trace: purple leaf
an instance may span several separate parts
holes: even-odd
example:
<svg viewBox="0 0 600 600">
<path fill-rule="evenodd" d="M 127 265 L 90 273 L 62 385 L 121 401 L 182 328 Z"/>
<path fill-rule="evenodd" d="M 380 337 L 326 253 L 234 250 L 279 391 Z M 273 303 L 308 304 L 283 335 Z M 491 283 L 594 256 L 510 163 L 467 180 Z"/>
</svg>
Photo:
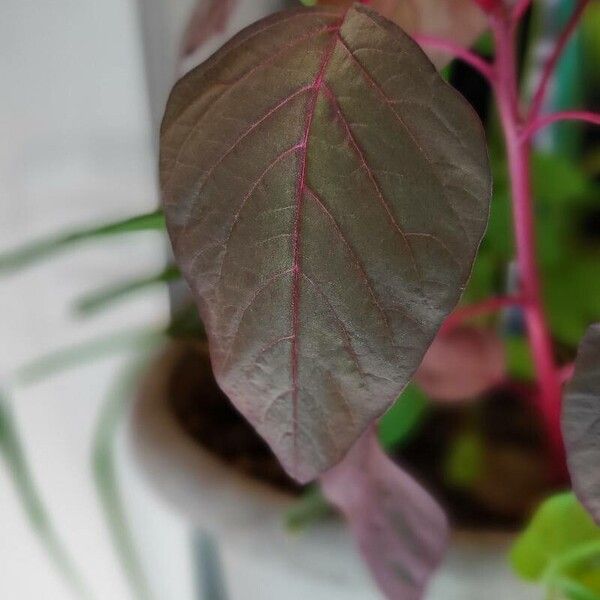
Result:
<svg viewBox="0 0 600 600">
<path fill-rule="evenodd" d="M 414 382 L 433 399 L 444 401 L 457 401 L 475 398 L 499 383 L 506 376 L 506 363 L 503 343 L 494 331 L 461 325 L 447 332 L 442 331 L 436 338 L 427 352 L 414 378 Z"/>
<path fill-rule="evenodd" d="M 575 365 L 575 373 L 565 392 L 562 416 L 562 427 L 567 453 L 567 460 L 574 491 L 578 498 L 591 515 L 597 524 L 600 525 L 600 323 L 590 327 L 580 345 Z"/>
<path fill-rule="evenodd" d="M 369 0 L 368 5 L 385 17 L 395 22 L 405 31 L 411 35 L 417 34 L 438 37 L 453 41 L 466 47 L 471 46 L 488 27 L 488 20 L 485 14 L 474 0 Z M 436 50 L 424 49 L 436 67 L 441 68 L 449 62 L 452 57 L 445 53 Z M 318 4 L 332 4 L 348 7 L 352 4 L 354 0 L 324 0 Z"/>
<path fill-rule="evenodd" d="M 192 54 L 212 38 L 226 31 L 233 12 L 240 0 L 198 0 L 192 13 L 187 27 L 183 37 L 183 41 L 181 51 L 181 55 L 184 59 Z"/>
<path fill-rule="evenodd" d="M 341 463 L 323 475 L 321 479 L 322 489 L 329 500 L 340 509 L 346 518 L 373 577 L 384 594 L 392 600 L 417 600 L 421 598 L 432 573 L 441 562 L 447 545 L 448 525 L 443 511 L 428 493 L 415 481 L 387 457 L 381 448 L 374 428 L 370 428 L 350 451 Z"/>
<path fill-rule="evenodd" d="M 178 263 L 196 297 L 210 341 L 212 362 L 219 385 L 268 443 L 291 475 L 304 483 L 338 462 L 369 425 L 389 408 L 410 379 L 443 320 L 456 305 L 466 281 L 487 222 L 491 182 L 482 127 L 468 103 L 442 80 L 418 46 L 393 24 L 362 5 L 343 13 L 331 7 L 282 12 L 252 25 L 178 83 L 170 96 L 161 132 L 161 180 L 168 227 Z"/>
</svg>

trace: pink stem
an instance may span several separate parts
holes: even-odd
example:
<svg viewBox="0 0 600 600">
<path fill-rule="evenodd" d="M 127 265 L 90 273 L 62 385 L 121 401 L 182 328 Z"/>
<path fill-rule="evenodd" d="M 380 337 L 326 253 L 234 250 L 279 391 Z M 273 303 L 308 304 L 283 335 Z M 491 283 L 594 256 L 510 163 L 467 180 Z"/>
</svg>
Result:
<svg viewBox="0 0 600 600">
<path fill-rule="evenodd" d="M 461 307 L 456 310 L 447 318 L 442 327 L 441 333 L 447 333 L 461 324 L 463 321 L 494 312 L 506 307 L 523 305 L 524 300 L 517 297 L 492 297 L 481 302 Z"/>
<path fill-rule="evenodd" d="M 537 262 L 532 191 L 530 175 L 531 148 L 527 140 L 523 140 L 520 131 L 522 127 L 522 117 L 519 110 L 519 103 L 515 29 L 513 21 L 501 15 L 491 17 L 492 28 L 496 42 L 496 66 L 497 78 L 495 91 L 506 142 L 512 191 L 513 215 L 521 291 L 520 295 L 526 299 L 524 314 L 538 380 L 539 406 L 548 436 L 549 449 L 558 477 L 565 473 L 564 451 L 560 425 L 560 417 L 562 388 L 554 358 L 552 340 L 543 309 L 541 291 L 541 281 Z"/>
<path fill-rule="evenodd" d="M 521 138 L 524 142 L 530 139 L 539 130 L 553 123 L 561 121 L 572 120 L 585 122 L 596 125 L 600 125 L 600 114 L 584 111 L 562 111 L 540 117 L 527 123 L 521 132 Z"/>
<path fill-rule="evenodd" d="M 540 114 L 545 96 L 554 71 L 558 63 L 567 44 L 576 28 L 584 10 L 590 0 L 579 0 L 579 2 L 560 36 L 558 41 L 544 68 L 539 85 L 531 103 L 528 121 L 533 121 Z"/>
<path fill-rule="evenodd" d="M 514 22 L 518 22 L 521 20 L 531 4 L 532 0 L 519 0 L 513 9 L 512 15 L 512 19 Z"/>
<path fill-rule="evenodd" d="M 484 77 L 491 82 L 495 79 L 494 69 L 490 63 L 469 50 L 449 40 L 431 36 L 421 35 L 417 35 L 413 37 L 417 43 L 423 47 L 439 50 L 463 61 L 471 66 L 475 69 Z"/>
</svg>

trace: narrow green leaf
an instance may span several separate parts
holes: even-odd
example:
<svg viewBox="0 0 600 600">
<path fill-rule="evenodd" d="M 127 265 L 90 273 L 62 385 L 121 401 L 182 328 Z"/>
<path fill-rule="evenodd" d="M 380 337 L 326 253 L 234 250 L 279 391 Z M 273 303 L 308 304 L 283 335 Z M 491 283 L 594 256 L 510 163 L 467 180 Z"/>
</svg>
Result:
<svg viewBox="0 0 600 600">
<path fill-rule="evenodd" d="M 132 396 L 142 365 L 136 362 L 135 367 L 128 367 L 115 384 L 99 416 L 93 443 L 93 471 L 97 490 L 111 538 L 122 567 L 137 600 L 151 600 L 153 596 L 141 564 L 130 529 L 117 478 L 114 450 L 116 441 L 116 435 L 127 405 L 127 400 Z"/>
<path fill-rule="evenodd" d="M 159 284 L 168 283 L 177 279 L 181 276 L 177 267 L 169 266 L 159 273 L 144 277 L 137 278 L 121 283 L 90 293 L 79 300 L 76 304 L 76 310 L 83 315 L 87 316 L 95 313 L 120 300 Z"/>
<path fill-rule="evenodd" d="M 116 352 L 134 349 L 153 347 L 165 336 L 164 330 L 145 327 L 140 327 L 115 333 L 57 350 L 37 358 L 19 368 L 14 375 L 15 382 L 20 385 L 26 385 L 38 382 L 55 374 L 110 355 Z"/>
<path fill-rule="evenodd" d="M 80 242 L 97 238 L 133 232 L 164 229 L 164 217 L 161 211 L 154 212 L 140 215 L 126 219 L 88 228 L 71 231 L 60 235 L 39 240 L 0 255 L 0 275 L 17 270 L 47 258 L 59 251 Z"/>
<path fill-rule="evenodd" d="M 5 460 L 24 511 L 31 527 L 43 546 L 49 558 L 57 569 L 69 584 L 78 598 L 92 598 L 91 594 L 84 584 L 72 560 L 66 551 L 63 543 L 57 534 L 35 484 L 19 438 L 18 432 L 6 399 L 0 392 L 0 452 Z"/>
</svg>

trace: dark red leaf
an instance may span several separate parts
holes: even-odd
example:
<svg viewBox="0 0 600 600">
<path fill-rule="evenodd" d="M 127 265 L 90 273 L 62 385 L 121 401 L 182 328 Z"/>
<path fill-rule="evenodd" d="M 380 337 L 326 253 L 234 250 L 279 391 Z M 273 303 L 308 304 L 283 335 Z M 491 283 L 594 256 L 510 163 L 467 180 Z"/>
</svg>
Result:
<svg viewBox="0 0 600 600">
<path fill-rule="evenodd" d="M 575 365 L 575 373 L 566 390 L 563 404 L 562 427 L 567 453 L 568 465 L 574 490 L 578 498 L 586 508 L 599 526 L 600 524 L 600 323 L 589 328 L 580 346 Z"/>
<path fill-rule="evenodd" d="M 279 13 L 248 28 L 176 85 L 168 104 L 161 135 L 161 176 L 167 222 L 177 262 L 195 294 L 209 338 L 214 371 L 223 390 L 269 443 L 287 470 L 300 481 L 308 481 L 340 460 L 369 424 L 389 408 L 411 377 L 443 320 L 456 304 L 467 279 L 487 221 L 491 184 L 484 138 L 479 121 L 468 104 L 442 80 L 418 46 L 395 25 L 360 4 L 344 13 L 330 7 Z"/>
</svg>

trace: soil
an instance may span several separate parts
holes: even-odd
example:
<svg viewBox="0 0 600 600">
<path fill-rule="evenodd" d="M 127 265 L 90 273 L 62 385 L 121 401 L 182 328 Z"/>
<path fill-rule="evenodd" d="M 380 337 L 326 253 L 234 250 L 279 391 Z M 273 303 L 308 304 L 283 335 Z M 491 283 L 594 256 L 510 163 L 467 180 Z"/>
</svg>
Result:
<svg viewBox="0 0 600 600">
<path fill-rule="evenodd" d="M 517 529 L 551 489 L 538 417 L 530 407 L 523 390 L 501 388 L 476 404 L 457 406 L 440 406 L 432 410 L 418 432 L 406 446 L 397 452 L 396 460 L 425 485 L 447 510 L 455 526 L 470 529 Z M 189 343 L 173 371 L 170 383 L 172 407 L 184 430 L 198 443 L 241 472 L 285 491 L 298 494 L 303 490 L 283 470 L 267 445 L 237 411 L 215 383 L 205 346 Z M 474 432 L 481 439 L 483 451 L 479 457 L 480 464 L 466 487 L 463 483 L 449 482 L 447 475 L 448 449 L 465 433 Z"/>
</svg>

